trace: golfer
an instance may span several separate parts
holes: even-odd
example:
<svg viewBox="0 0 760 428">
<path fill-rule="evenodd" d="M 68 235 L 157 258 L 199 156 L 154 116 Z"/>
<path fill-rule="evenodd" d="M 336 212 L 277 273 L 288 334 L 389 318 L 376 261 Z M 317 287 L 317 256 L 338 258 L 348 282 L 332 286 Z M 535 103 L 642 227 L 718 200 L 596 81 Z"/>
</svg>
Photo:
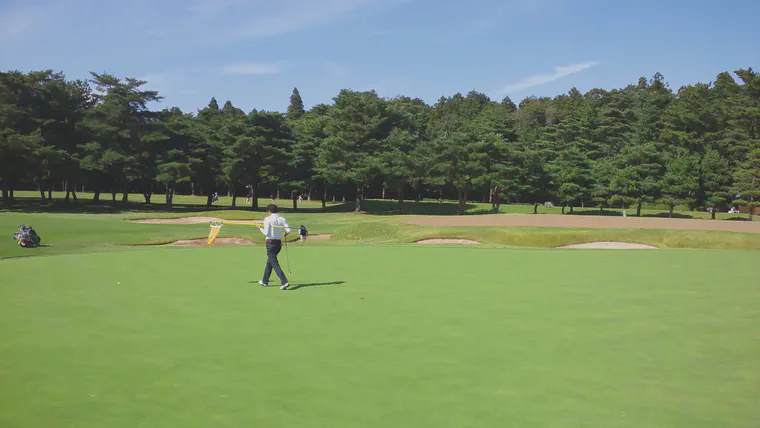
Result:
<svg viewBox="0 0 760 428">
<path fill-rule="evenodd" d="M 267 205 L 267 216 L 264 221 L 264 225 L 260 229 L 261 233 L 265 235 L 266 239 L 267 262 L 265 267 L 263 279 L 259 281 L 260 285 L 267 287 L 273 268 L 281 282 L 281 290 L 288 290 L 289 283 L 281 268 L 277 258 L 282 248 L 282 240 L 292 231 L 286 219 L 277 214 L 278 208 L 275 204 Z"/>
</svg>

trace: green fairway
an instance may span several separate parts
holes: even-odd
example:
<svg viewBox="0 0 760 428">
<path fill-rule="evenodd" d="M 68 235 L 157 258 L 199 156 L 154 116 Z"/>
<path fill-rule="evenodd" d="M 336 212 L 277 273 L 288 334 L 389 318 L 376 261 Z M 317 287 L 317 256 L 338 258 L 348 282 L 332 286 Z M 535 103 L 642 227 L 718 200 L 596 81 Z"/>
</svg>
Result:
<svg viewBox="0 0 760 428">
<path fill-rule="evenodd" d="M 760 373 L 756 274 L 757 253 L 737 251 L 581 251 L 347 246 L 292 247 L 289 251 L 294 292 L 254 285 L 263 267 L 263 248 L 142 249 L 130 251 L 0 260 L 0 427 L 267 427 L 500 427 L 755 427 L 760 419 Z"/>
</svg>

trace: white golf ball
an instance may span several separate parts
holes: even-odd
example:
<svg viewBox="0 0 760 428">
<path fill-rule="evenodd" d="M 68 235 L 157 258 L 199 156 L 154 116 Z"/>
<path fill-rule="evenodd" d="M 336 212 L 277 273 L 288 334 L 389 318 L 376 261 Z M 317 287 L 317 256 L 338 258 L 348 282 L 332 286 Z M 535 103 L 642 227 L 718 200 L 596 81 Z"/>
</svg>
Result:
<svg viewBox="0 0 760 428">
<path fill-rule="evenodd" d="M 117 282 L 117 285 L 120 285 L 120 282 Z"/>
</svg>

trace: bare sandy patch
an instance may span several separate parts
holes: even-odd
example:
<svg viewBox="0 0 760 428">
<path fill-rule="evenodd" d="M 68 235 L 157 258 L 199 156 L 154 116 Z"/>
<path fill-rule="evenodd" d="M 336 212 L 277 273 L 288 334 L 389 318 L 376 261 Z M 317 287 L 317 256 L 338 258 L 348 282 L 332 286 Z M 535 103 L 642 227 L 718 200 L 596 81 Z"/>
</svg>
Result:
<svg viewBox="0 0 760 428">
<path fill-rule="evenodd" d="M 644 249 L 648 250 L 657 249 L 659 248 L 652 246 L 643 244 L 620 242 L 591 242 L 587 243 L 568 245 L 555 248 L 566 249 Z"/>
<path fill-rule="evenodd" d="M 466 239 L 443 239 L 437 238 L 435 239 L 424 239 L 416 242 L 417 244 L 430 245 L 443 244 L 466 245 L 477 245 L 482 243 L 477 241 Z"/>
<path fill-rule="evenodd" d="M 317 234 L 311 235 L 311 234 L 307 236 L 307 241 L 310 240 L 323 240 L 330 239 L 332 236 L 332 234 Z"/>
<path fill-rule="evenodd" d="M 242 238 L 217 238 L 215 242 L 214 246 L 245 246 L 254 245 L 254 243 L 246 239 Z M 196 247 L 208 247 L 208 239 L 194 239 L 192 240 L 181 240 L 170 243 L 162 246 Z"/>
<path fill-rule="evenodd" d="M 692 219 L 670 219 L 666 218 L 594 216 L 590 215 L 514 214 L 509 215 L 499 214 L 489 215 L 443 216 L 419 216 L 398 220 L 414 225 L 425 226 L 484 227 L 550 227 L 573 228 L 606 229 L 649 229 L 682 230 L 727 231 L 745 233 L 760 233 L 760 222 Z"/>
</svg>

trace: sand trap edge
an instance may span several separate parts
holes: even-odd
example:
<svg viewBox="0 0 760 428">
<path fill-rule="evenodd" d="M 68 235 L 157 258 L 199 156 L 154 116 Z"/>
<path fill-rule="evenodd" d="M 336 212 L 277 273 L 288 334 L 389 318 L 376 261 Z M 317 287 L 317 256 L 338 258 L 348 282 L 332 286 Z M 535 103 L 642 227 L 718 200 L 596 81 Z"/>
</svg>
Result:
<svg viewBox="0 0 760 428">
<path fill-rule="evenodd" d="M 310 240 L 326 240 L 331 238 L 333 234 L 332 233 L 328 233 L 326 234 L 313 234 L 315 235 L 309 234 L 307 237 L 307 242 Z"/>
<path fill-rule="evenodd" d="M 200 239 L 181 240 L 165 243 L 152 243 L 129 245 L 136 247 L 208 247 L 208 238 L 198 238 Z M 214 246 L 251 246 L 256 244 L 249 240 L 242 238 L 236 238 L 217 238 L 215 242 Z"/>
<path fill-rule="evenodd" d="M 432 239 L 423 239 L 415 242 L 416 244 L 427 245 L 478 245 L 482 244 L 481 242 L 467 239 L 460 239 L 438 238 L 434 238 Z"/>
<path fill-rule="evenodd" d="M 621 242 L 591 242 L 554 247 L 558 249 L 632 249 L 655 250 L 659 248 L 644 244 Z"/>
</svg>

